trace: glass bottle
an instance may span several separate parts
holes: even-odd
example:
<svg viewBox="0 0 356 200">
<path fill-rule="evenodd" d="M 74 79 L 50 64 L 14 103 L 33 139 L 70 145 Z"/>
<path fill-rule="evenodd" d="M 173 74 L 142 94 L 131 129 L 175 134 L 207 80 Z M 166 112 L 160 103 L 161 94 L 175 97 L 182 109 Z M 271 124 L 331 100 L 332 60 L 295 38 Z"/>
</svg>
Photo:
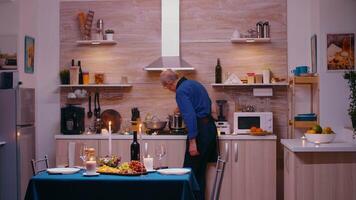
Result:
<svg viewBox="0 0 356 200">
<path fill-rule="evenodd" d="M 79 73 L 79 84 L 83 84 L 83 72 L 81 66 L 81 61 L 78 61 Z"/>
<path fill-rule="evenodd" d="M 131 156 L 131 160 L 135 160 L 139 161 L 140 159 L 140 146 L 138 142 L 137 141 L 137 131 L 134 131 L 133 134 L 133 142 L 131 144 L 130 148 Z"/>
<path fill-rule="evenodd" d="M 218 57 L 217 62 L 217 64 L 215 68 L 215 83 L 222 83 L 222 68 L 220 64 L 220 60 Z"/>
</svg>

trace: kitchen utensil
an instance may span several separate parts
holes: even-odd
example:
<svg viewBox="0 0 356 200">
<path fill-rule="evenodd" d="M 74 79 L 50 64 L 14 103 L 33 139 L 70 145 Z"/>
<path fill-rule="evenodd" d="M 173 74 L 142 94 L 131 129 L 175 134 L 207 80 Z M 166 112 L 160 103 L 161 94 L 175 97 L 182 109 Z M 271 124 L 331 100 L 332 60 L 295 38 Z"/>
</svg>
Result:
<svg viewBox="0 0 356 200">
<path fill-rule="evenodd" d="M 264 31 L 263 27 L 264 23 L 261 21 L 260 21 L 256 23 L 256 27 L 257 35 L 258 38 L 262 38 L 264 35 Z"/>
<path fill-rule="evenodd" d="M 88 108 L 87 117 L 90 118 L 91 118 L 93 114 L 91 110 L 91 94 L 89 94 L 88 104 Z"/>
<path fill-rule="evenodd" d="M 95 93 L 94 102 L 94 115 L 96 118 L 100 118 L 100 104 L 99 97 L 100 99 L 99 94 L 98 92 L 97 92 Z"/>
<path fill-rule="evenodd" d="M 180 113 L 176 113 L 173 115 L 169 115 L 169 128 L 172 130 L 181 130 L 186 128 L 184 127 L 186 127 L 182 117 Z"/>
<path fill-rule="evenodd" d="M 84 124 L 85 113 L 84 108 L 70 105 L 67 106 L 62 108 L 61 109 L 61 132 L 64 134 L 80 134 L 84 132 L 85 125 Z"/>
<path fill-rule="evenodd" d="M 103 124 L 102 128 L 110 129 L 109 128 L 109 121 L 113 122 L 112 123 L 111 128 L 113 133 L 117 133 L 120 130 L 122 118 L 120 114 L 116 110 L 110 109 L 106 110 L 105 110 L 101 113 L 101 117 Z"/>
<path fill-rule="evenodd" d="M 144 126 L 148 129 L 153 130 L 163 130 L 165 127 L 167 123 L 167 121 L 161 121 L 158 117 L 154 116 L 153 116 L 151 120 L 147 120 L 144 122 Z"/>
<path fill-rule="evenodd" d="M 263 24 L 263 38 L 269 38 L 270 36 L 270 26 L 268 21 L 265 21 Z"/>
</svg>

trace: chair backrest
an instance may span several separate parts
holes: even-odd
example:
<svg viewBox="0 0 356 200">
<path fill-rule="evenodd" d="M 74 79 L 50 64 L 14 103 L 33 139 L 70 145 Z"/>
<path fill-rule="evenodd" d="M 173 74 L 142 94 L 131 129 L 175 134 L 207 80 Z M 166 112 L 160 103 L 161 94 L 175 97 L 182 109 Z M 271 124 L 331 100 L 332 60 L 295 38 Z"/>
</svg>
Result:
<svg viewBox="0 0 356 200">
<path fill-rule="evenodd" d="M 226 161 L 221 158 L 221 156 L 219 156 L 217 160 L 216 167 L 216 171 L 213 188 L 210 198 L 210 200 L 218 200 L 220 195 L 220 191 L 224 175 L 224 173 Z"/>
<path fill-rule="evenodd" d="M 48 157 L 49 156 L 45 155 L 44 159 L 40 159 L 38 160 L 32 159 L 31 161 L 33 173 L 33 175 L 39 174 L 37 173 L 44 171 L 49 167 Z"/>
</svg>

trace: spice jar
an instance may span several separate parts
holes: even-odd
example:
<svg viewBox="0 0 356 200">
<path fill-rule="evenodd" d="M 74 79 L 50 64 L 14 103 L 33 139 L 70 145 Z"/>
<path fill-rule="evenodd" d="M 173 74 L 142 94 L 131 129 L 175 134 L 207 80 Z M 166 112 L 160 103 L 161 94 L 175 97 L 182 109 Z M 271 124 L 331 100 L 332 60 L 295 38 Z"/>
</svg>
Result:
<svg viewBox="0 0 356 200">
<path fill-rule="evenodd" d="M 95 76 L 95 83 L 98 84 L 103 84 L 104 82 L 104 74 L 102 73 L 96 73 Z"/>
<path fill-rule="evenodd" d="M 87 85 L 87 83 L 88 85 L 90 81 L 88 80 L 90 80 L 89 76 L 89 72 L 83 72 L 83 84 Z"/>
</svg>

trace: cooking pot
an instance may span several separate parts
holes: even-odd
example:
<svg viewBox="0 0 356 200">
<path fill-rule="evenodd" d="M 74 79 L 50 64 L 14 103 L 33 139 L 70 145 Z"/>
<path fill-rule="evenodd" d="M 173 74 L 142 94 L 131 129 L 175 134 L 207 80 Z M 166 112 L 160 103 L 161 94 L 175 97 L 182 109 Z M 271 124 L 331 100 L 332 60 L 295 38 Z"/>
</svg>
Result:
<svg viewBox="0 0 356 200">
<path fill-rule="evenodd" d="M 153 130 L 163 130 L 165 127 L 167 123 L 167 121 L 160 121 L 157 117 L 153 117 L 151 120 L 147 120 L 143 122 L 145 127 L 148 129 Z"/>
<path fill-rule="evenodd" d="M 169 128 L 172 130 L 181 130 L 186 128 L 185 124 L 182 117 L 180 113 L 176 113 L 173 115 L 169 115 Z"/>
</svg>

